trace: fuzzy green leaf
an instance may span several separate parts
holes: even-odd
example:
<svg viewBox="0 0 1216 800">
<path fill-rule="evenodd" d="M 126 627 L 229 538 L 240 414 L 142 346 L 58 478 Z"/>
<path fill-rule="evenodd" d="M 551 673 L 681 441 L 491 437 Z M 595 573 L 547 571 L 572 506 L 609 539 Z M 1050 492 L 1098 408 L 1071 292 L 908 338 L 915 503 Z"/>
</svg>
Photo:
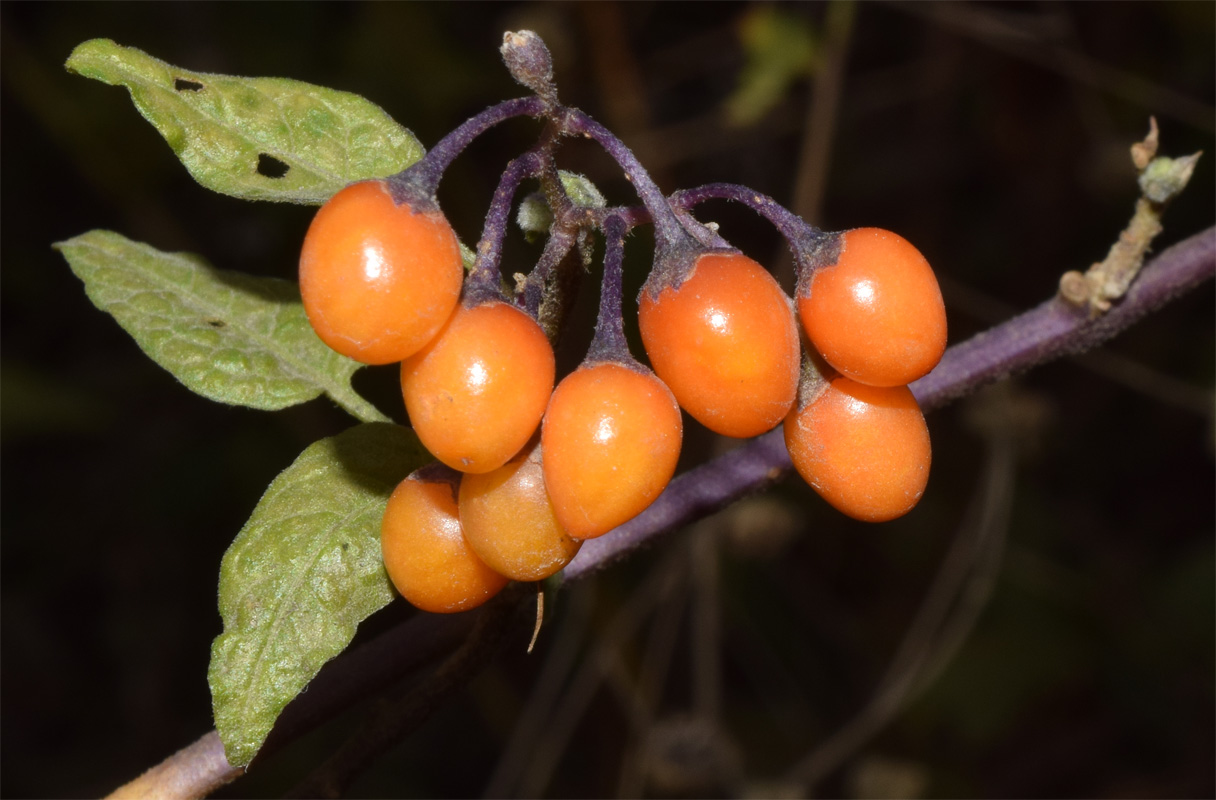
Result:
<svg viewBox="0 0 1216 800">
<path fill-rule="evenodd" d="M 530 241 L 548 232 L 553 220 L 553 215 L 541 193 L 534 193 L 527 196 L 521 201 L 516 218 L 517 223 Z M 559 170 L 559 178 L 566 193 L 575 205 L 599 209 L 606 207 L 606 201 L 603 195 L 589 179 L 580 174 Z"/>
<path fill-rule="evenodd" d="M 356 95 L 288 79 L 236 77 L 187 71 L 106 39 L 94 39 L 77 46 L 65 64 L 66 68 L 83 76 L 127 88 L 138 111 L 159 131 L 198 183 L 215 191 L 245 199 L 319 204 L 350 182 L 394 174 L 420 159 L 424 150 L 416 138 L 376 105 Z"/>
<path fill-rule="evenodd" d="M 108 231 L 94 230 L 54 246 L 64 254 L 75 274 L 83 280 L 88 297 L 99 308 L 111 314 L 149 356 L 194 392 L 219 402 L 273 411 L 307 401 L 325 393 L 361 420 L 386 419 L 351 388 L 350 376 L 362 365 L 332 351 L 314 334 L 304 312 L 296 283 L 215 269 L 195 254 L 167 253 Z"/>
<path fill-rule="evenodd" d="M 564 170 L 559 170 L 559 178 L 563 187 L 573 203 L 577 206 L 601 209 L 606 206 L 606 199 L 602 193 L 586 176 Z"/>
<path fill-rule="evenodd" d="M 284 706 L 303 690 L 324 664 L 348 646 L 359 623 L 392 600 L 394 593 L 382 563 L 378 529 L 388 497 L 398 482 L 429 458 L 410 430 L 385 423 L 364 424 L 309 446 L 270 486 L 224 557 L 220 570 L 219 605 L 225 631 L 214 640 L 208 677 L 212 694 L 214 719 L 230 765 L 245 766 L 254 758 Z"/>
</svg>

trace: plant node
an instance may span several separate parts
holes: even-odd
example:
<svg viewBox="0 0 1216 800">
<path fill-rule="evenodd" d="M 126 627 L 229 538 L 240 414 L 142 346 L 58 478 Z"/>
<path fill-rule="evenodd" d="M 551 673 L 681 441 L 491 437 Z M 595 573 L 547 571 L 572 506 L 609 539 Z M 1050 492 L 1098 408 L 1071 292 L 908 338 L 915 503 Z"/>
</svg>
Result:
<svg viewBox="0 0 1216 800">
<path fill-rule="evenodd" d="M 1140 173 L 1138 181 L 1141 190 L 1132 219 L 1121 233 L 1103 261 L 1094 264 L 1084 273 L 1071 270 L 1060 277 L 1059 296 L 1075 307 L 1088 307 L 1090 318 L 1098 317 L 1111 309 L 1112 303 L 1123 297 L 1143 265 L 1145 256 L 1156 236 L 1163 230 L 1161 219 L 1167 204 L 1186 187 L 1202 152 L 1178 158 L 1158 156 L 1159 132 L 1155 118 L 1150 118 L 1150 131 L 1144 140 L 1131 145 L 1131 159 Z"/>
</svg>

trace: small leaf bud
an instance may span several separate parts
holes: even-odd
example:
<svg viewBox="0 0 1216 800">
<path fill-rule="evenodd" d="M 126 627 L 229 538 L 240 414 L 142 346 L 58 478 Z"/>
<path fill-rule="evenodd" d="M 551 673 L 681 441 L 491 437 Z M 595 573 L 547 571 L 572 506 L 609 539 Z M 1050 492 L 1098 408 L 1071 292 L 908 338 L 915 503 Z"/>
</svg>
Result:
<svg viewBox="0 0 1216 800">
<path fill-rule="evenodd" d="M 546 104 L 557 105 L 557 91 L 553 79 L 552 57 L 542 39 L 533 31 L 524 30 L 516 32 L 506 32 L 500 50 L 507 68 L 515 80 L 537 94 Z"/>
</svg>

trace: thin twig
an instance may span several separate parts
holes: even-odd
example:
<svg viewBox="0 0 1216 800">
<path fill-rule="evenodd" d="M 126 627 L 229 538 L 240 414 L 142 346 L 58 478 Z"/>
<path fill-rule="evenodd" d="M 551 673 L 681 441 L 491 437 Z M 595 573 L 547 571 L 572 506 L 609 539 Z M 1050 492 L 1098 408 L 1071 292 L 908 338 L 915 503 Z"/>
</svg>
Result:
<svg viewBox="0 0 1216 800">
<path fill-rule="evenodd" d="M 157 800 L 157 798 L 172 797 L 192 800 L 203 797 L 244 774 L 244 769 L 230 766 L 225 758 L 223 745 L 216 730 L 212 730 L 195 742 L 179 751 L 130 782 L 120 787 L 107 796 L 107 800 Z"/>
<path fill-rule="evenodd" d="M 1095 320 L 1056 298 L 949 349 L 936 369 L 910 387 L 924 410 L 931 410 L 972 392 L 982 386 L 1065 356 L 1090 350 L 1109 340 L 1145 316 L 1211 279 L 1216 273 L 1216 228 L 1209 228 L 1165 250 L 1144 269 L 1125 297 L 1104 316 Z"/>
<path fill-rule="evenodd" d="M 1085 369 L 1124 387 L 1140 393 L 1162 404 L 1205 417 L 1211 416 L 1216 408 L 1216 398 L 1211 388 L 1202 388 L 1108 348 L 1100 347 L 1072 357 L 1072 362 Z M 1016 315 L 1017 308 L 972 287 L 940 274 L 938 278 L 948 309 L 989 325 Z"/>
</svg>

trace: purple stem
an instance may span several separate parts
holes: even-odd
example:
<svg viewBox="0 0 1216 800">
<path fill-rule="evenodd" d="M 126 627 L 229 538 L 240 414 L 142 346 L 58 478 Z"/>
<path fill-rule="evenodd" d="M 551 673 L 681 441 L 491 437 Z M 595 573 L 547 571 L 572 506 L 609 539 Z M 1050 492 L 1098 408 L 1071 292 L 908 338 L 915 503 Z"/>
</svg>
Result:
<svg viewBox="0 0 1216 800">
<path fill-rule="evenodd" d="M 544 290 L 550 274 L 568 253 L 576 240 L 576 235 L 569 230 L 559 227 L 555 224 L 551 229 L 540 258 L 527 278 L 524 294 L 524 309 L 534 318 L 539 318 L 540 309 L 544 298 Z"/>
<path fill-rule="evenodd" d="M 509 222 L 511 203 L 520 184 L 525 178 L 535 175 L 541 169 L 543 161 L 541 154 L 534 151 L 524 154 L 510 162 L 503 173 L 488 210 L 481 239 L 478 244 L 476 259 L 465 285 L 466 302 L 475 303 L 490 299 L 503 299 L 500 287 L 501 276 L 500 267 L 503 242 Z"/>
<path fill-rule="evenodd" d="M 603 220 L 602 227 L 605 238 L 604 268 L 597 322 L 594 337 L 587 355 L 587 361 L 632 361 L 623 329 L 622 308 L 622 268 L 626 225 L 621 216 L 609 213 Z"/>
<path fill-rule="evenodd" d="M 547 110 L 543 101 L 534 95 L 505 101 L 482 111 L 451 131 L 432 148 L 423 158 L 401 172 L 387 179 L 391 188 L 400 203 L 403 199 L 417 206 L 423 200 L 434 202 L 437 189 L 443 174 L 455 159 L 475 138 L 494 126 L 508 119 L 523 115 L 535 117 L 543 116 Z"/>
<path fill-rule="evenodd" d="M 782 206 L 769 196 L 742 185 L 723 183 L 713 183 L 674 193 L 671 197 L 672 204 L 680 208 L 689 209 L 709 200 L 716 199 L 726 199 L 744 204 L 762 216 L 775 226 L 790 243 L 792 248 L 809 231 L 818 233 L 822 232 Z"/>
<path fill-rule="evenodd" d="M 744 204 L 769 221 L 785 238 L 797 263 L 804 269 L 799 269 L 799 280 L 806 279 L 805 268 L 813 268 L 821 263 L 835 263 L 838 253 L 835 249 L 839 235 L 834 232 L 826 232 L 806 222 L 770 197 L 745 186 L 726 183 L 713 183 L 687 190 L 679 191 L 672 195 L 671 201 L 677 208 L 688 209 L 712 199 L 726 199 Z"/>
<path fill-rule="evenodd" d="M 608 129 L 577 109 L 567 108 L 563 110 L 562 128 L 565 133 L 580 135 L 593 139 L 617 162 L 637 192 L 655 225 L 656 252 L 656 262 L 662 262 L 665 254 L 674 253 L 688 246 L 691 238 L 649 174 L 629 148 Z"/>
<path fill-rule="evenodd" d="M 1216 226 L 1196 234 L 1168 248 L 1147 264 L 1122 300 L 1116 302 L 1106 314 L 1090 319 L 1087 309 L 1078 309 L 1055 296 L 1036 307 L 948 349 L 942 360 L 933 371 L 910 386 L 924 412 L 936 409 L 989 383 L 1006 378 L 1055 359 L 1088 351 L 1111 339 L 1147 314 L 1155 311 L 1216 275 Z"/>
</svg>

